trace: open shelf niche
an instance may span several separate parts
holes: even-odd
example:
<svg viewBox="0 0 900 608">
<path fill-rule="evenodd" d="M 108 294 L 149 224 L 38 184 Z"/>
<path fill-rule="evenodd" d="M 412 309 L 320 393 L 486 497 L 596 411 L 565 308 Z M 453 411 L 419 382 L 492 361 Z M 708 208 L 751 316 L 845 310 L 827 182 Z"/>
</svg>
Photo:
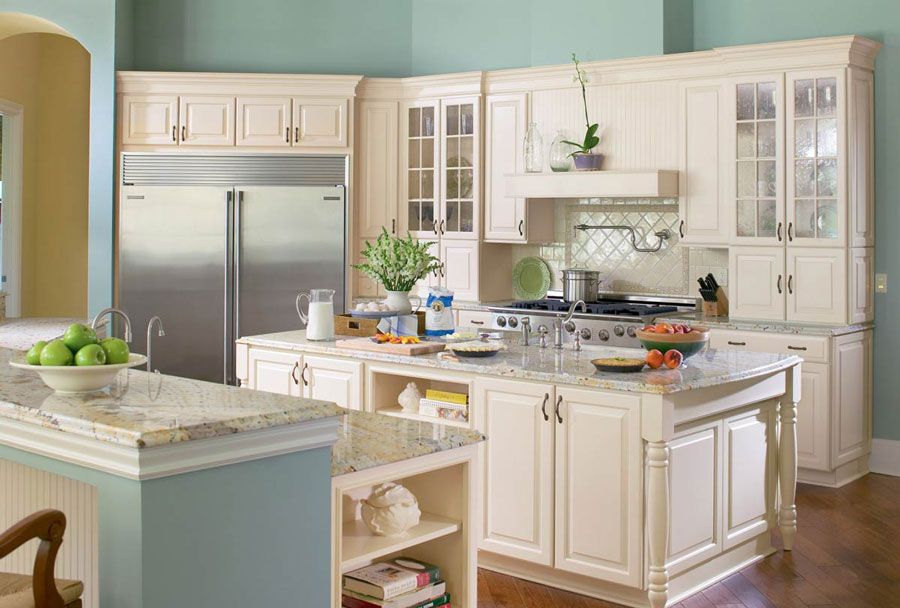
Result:
<svg viewBox="0 0 900 608">
<path fill-rule="evenodd" d="M 472 428 L 473 418 L 471 406 L 472 396 L 472 385 L 470 379 L 452 376 L 443 372 L 431 373 L 425 369 L 413 369 L 400 367 L 367 365 L 366 391 L 367 399 L 366 410 L 374 412 L 418 421 L 422 421 L 462 428 Z M 414 413 L 404 412 L 398 403 L 397 398 L 410 382 L 415 382 L 423 398 L 429 389 L 447 391 L 468 395 L 469 407 L 469 422 L 443 419 Z"/>
</svg>

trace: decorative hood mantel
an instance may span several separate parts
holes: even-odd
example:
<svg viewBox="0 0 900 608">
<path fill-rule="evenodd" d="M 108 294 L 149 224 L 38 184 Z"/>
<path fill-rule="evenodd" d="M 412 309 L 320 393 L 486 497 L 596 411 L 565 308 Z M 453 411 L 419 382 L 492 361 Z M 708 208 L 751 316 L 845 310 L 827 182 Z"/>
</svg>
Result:
<svg viewBox="0 0 900 608">
<path fill-rule="evenodd" d="M 599 171 L 519 174 L 506 176 L 506 195 L 511 197 L 532 198 L 673 198 L 678 196 L 678 170 L 649 170 L 647 171 Z"/>
</svg>

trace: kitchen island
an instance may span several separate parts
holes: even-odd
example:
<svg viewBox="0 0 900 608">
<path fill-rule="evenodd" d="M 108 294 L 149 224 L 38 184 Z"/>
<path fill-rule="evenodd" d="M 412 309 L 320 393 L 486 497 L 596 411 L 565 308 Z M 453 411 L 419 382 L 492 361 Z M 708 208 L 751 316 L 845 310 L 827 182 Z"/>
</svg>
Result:
<svg viewBox="0 0 900 608">
<path fill-rule="evenodd" d="M 800 397 L 800 357 L 711 349 L 690 359 L 684 368 L 627 374 L 594 372 L 592 357 L 641 356 L 638 350 L 586 347 L 582 351 L 545 349 L 509 342 L 507 351 L 487 360 L 455 360 L 442 355 L 405 356 L 345 350 L 329 342 L 311 342 L 299 331 L 238 339 L 237 372 L 244 386 L 332 400 L 368 411 L 415 420 L 428 419 L 421 414 L 402 412 L 397 395 L 412 381 L 422 393 L 431 388 L 468 395 L 468 419 L 446 422 L 486 434 L 481 462 L 479 566 L 628 605 L 658 608 L 677 601 L 774 551 L 770 534 L 779 527 L 785 549 L 791 549 L 796 529 L 796 404 Z"/>
<path fill-rule="evenodd" d="M 291 606 L 302 596 L 309 606 L 328 606 L 330 566 L 322 551 L 331 543 L 331 447 L 338 438 L 343 410 L 332 403 L 284 397 L 134 370 L 121 373 L 114 384 L 103 392 L 77 396 L 57 396 L 33 373 L 9 367 L 9 359 L 22 356 L 22 352 L 0 348 L 0 486 L 5 498 L 0 505 L 0 525 L 4 528 L 33 511 L 48 507 L 60 508 L 70 521 L 58 563 L 57 576 L 85 582 L 84 607 L 148 608 L 234 606 Z M 20 549 L 7 567 L 30 573 L 34 554 Z"/>
</svg>

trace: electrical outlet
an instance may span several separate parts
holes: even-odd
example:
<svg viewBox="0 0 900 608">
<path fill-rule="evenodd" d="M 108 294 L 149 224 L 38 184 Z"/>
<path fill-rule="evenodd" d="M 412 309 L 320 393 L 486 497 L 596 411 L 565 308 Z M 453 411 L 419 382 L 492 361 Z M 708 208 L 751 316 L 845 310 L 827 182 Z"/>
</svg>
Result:
<svg viewBox="0 0 900 608">
<path fill-rule="evenodd" d="M 883 273 L 877 273 L 875 276 L 875 293 L 887 293 L 887 274 Z"/>
</svg>

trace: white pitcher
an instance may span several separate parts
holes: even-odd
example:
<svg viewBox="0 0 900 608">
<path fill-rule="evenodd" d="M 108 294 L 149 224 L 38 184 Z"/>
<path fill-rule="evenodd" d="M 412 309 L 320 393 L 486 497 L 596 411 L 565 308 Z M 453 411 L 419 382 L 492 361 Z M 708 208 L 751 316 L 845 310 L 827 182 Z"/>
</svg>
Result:
<svg viewBox="0 0 900 608">
<path fill-rule="evenodd" d="M 306 339 L 314 341 L 329 341 L 334 339 L 334 309 L 333 298 L 335 291 L 331 289 L 313 289 L 308 292 L 300 292 L 296 299 L 296 310 L 301 321 L 306 327 Z M 304 314 L 301 308 L 301 301 L 305 297 L 308 302 L 308 314 Z"/>
</svg>

